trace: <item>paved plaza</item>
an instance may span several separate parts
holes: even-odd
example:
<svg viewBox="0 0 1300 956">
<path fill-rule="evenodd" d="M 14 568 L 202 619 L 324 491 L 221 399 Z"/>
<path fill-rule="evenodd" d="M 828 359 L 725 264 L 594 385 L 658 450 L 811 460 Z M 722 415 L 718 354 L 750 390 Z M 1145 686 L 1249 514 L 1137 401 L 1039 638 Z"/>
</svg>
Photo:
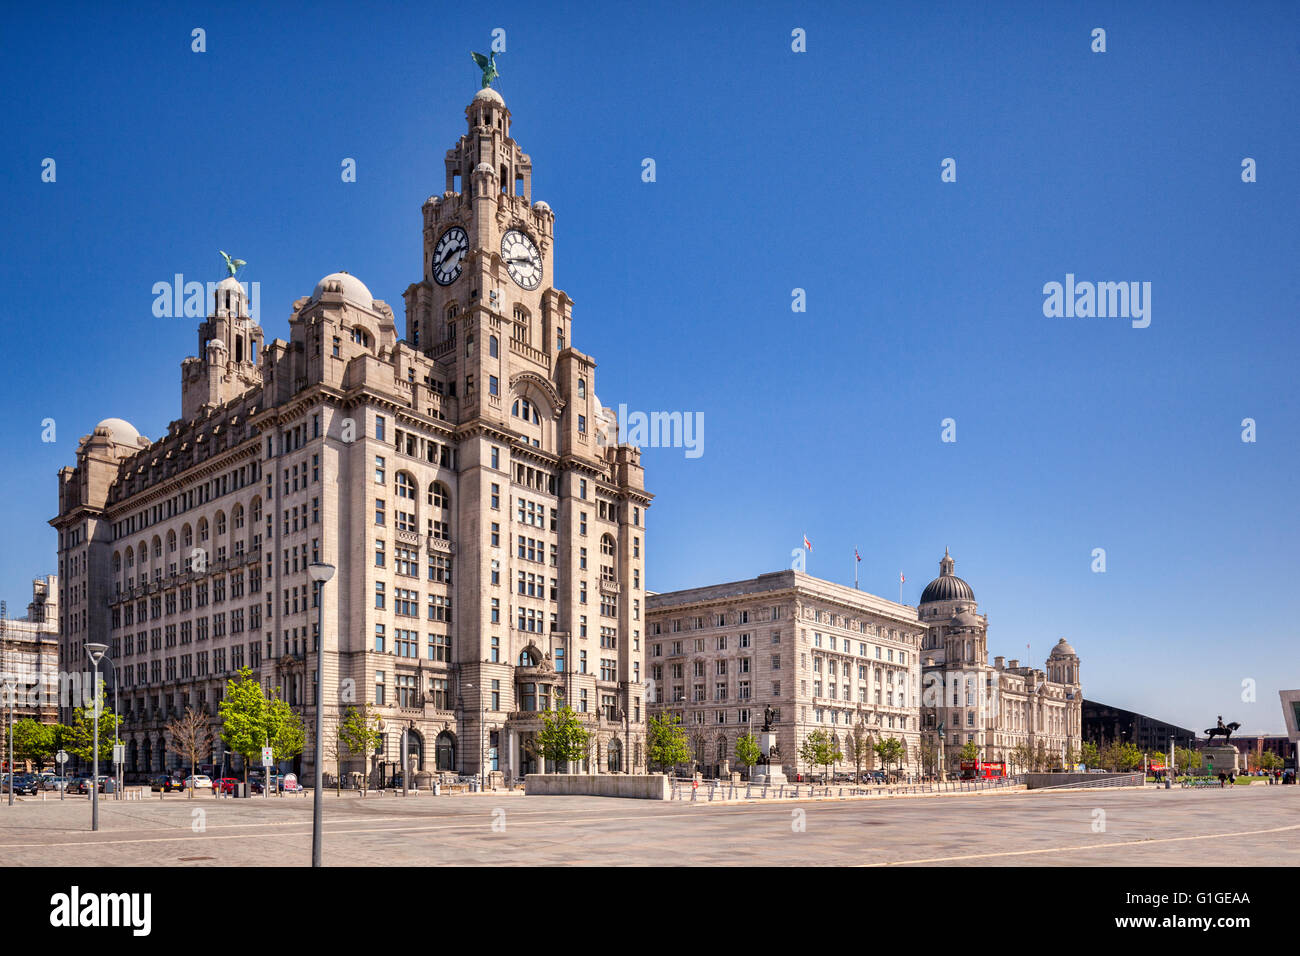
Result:
<svg viewBox="0 0 1300 956">
<path fill-rule="evenodd" d="M 707 804 L 495 793 L 451 796 L 327 795 L 324 825 L 325 865 L 759 865 L 1262 866 L 1300 866 L 1300 787 L 1251 786 L 1225 790 L 1114 789 L 1060 792 L 1012 792 L 850 800 L 795 800 Z M 99 833 L 90 832 L 90 806 L 85 798 L 43 802 L 29 798 L 12 807 L 0 803 L 0 866 L 220 866 L 305 865 L 310 862 L 311 796 L 240 800 L 156 794 L 142 801 L 101 802 Z"/>
</svg>

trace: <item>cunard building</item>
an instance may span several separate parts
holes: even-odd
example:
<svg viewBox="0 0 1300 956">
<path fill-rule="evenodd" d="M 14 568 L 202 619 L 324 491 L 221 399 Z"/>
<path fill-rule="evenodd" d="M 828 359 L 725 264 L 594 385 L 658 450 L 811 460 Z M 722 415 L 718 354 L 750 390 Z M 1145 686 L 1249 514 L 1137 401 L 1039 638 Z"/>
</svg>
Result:
<svg viewBox="0 0 1300 956">
<path fill-rule="evenodd" d="M 221 282 L 198 334 L 198 355 L 182 361 L 182 415 L 155 441 L 116 417 L 103 420 L 79 443 L 76 465 L 59 473 L 60 653 L 63 668 L 89 671 L 86 642 L 109 644 L 108 683 L 118 680 L 128 774 L 160 770 L 180 763 L 163 725 L 191 705 L 215 714 L 228 678 L 245 666 L 314 724 L 314 707 L 323 706 L 327 737 L 349 703 L 366 702 L 382 719 L 384 740 L 375 759 L 396 762 L 404 733 L 419 769 L 477 773 L 483 765 L 510 778 L 539 769 L 534 741 L 542 712 L 568 702 L 585 720 L 595 740 L 585 770 L 630 770 L 644 739 L 642 648 L 647 495 L 637 449 L 606 442 L 613 419 L 596 398 L 596 362 L 573 346 L 573 302 L 554 285 L 554 212 L 532 198 L 532 162 L 511 135 L 511 114 L 496 91 L 483 89 L 466 109 L 467 131 L 446 155 L 444 190 L 422 205 L 423 275 L 404 292 L 406 337 L 400 337 L 392 308 L 346 271 L 327 275 L 291 307 L 289 339 L 267 342 L 249 314 L 245 289 L 231 276 Z M 307 567 L 320 560 L 338 568 L 324 588 L 323 636 Z M 316 653 L 324 653 L 325 688 L 315 687 Z M 311 744 L 298 769 L 311 772 Z"/>
</svg>

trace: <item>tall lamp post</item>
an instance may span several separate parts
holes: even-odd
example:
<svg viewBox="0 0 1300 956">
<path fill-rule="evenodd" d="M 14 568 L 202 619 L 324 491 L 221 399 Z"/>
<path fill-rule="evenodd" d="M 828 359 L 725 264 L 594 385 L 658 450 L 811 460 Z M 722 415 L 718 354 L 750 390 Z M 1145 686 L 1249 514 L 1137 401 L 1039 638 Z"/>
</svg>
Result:
<svg viewBox="0 0 1300 956">
<path fill-rule="evenodd" d="M 323 661 L 324 639 L 323 624 L 324 586 L 333 576 L 336 570 L 333 565 L 318 562 L 308 566 L 309 577 L 315 585 L 318 611 L 316 679 L 315 705 L 314 778 L 313 828 L 312 835 L 312 867 L 321 867 L 323 766 L 323 708 L 324 674 Z"/>
<path fill-rule="evenodd" d="M 92 808 L 92 831 L 98 831 L 99 753 L 99 726 L 100 708 L 99 663 L 108 649 L 107 645 L 100 643 L 86 643 L 85 648 L 92 660 L 94 675 L 93 689 L 94 697 L 93 763 L 91 786 Z"/>
<path fill-rule="evenodd" d="M 11 675 L 6 675 L 3 680 L 3 684 L 6 700 L 9 704 L 8 737 L 8 802 L 11 807 L 14 803 L 14 762 L 13 739 L 14 715 L 13 717 L 14 699 L 16 692 L 16 679 Z"/>
</svg>

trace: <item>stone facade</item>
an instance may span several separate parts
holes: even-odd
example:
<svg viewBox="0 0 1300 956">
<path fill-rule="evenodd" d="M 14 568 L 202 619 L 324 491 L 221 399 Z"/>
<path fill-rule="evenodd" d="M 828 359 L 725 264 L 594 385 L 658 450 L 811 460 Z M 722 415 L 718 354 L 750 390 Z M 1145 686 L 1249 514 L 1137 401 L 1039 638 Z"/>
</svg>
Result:
<svg viewBox="0 0 1300 956">
<path fill-rule="evenodd" d="M 215 713 L 228 678 L 245 665 L 314 724 L 317 605 L 306 568 L 319 560 L 337 567 L 323 591 L 326 740 L 348 705 L 365 701 L 382 718 L 384 742 L 372 761 L 396 764 L 405 732 L 419 769 L 476 773 L 483 767 L 513 778 L 540 768 L 531 746 L 543 711 L 566 701 L 584 716 L 596 741 L 585 771 L 630 770 L 644 737 L 641 631 L 648 505 L 638 449 L 606 441 L 614 417 L 596 398 L 595 361 L 572 346 L 572 301 L 553 285 L 553 212 L 531 199 L 532 162 L 510 135 L 511 115 L 495 91 L 480 90 L 466 110 L 468 130 L 446 155 L 446 190 L 422 205 L 423 277 L 405 290 L 407 338 L 399 338 L 392 309 L 347 272 L 332 273 L 292 305 L 289 339 L 264 343 L 241 284 L 228 277 L 217 286 L 211 313 L 199 330 L 198 355 L 182 362 L 182 415 L 154 442 L 120 419 L 107 419 L 79 444 L 76 465 L 60 471 L 59 552 L 65 610 L 59 622 L 63 667 L 85 669 L 84 642 L 104 642 L 120 674 L 129 773 L 176 765 L 162 725 L 191 704 Z M 298 768 L 311 771 L 311 743 Z M 343 770 L 372 769 L 358 757 Z"/>
<path fill-rule="evenodd" d="M 848 754 L 848 737 L 860 722 L 873 741 L 895 737 L 906 747 L 900 770 L 911 775 L 919 771 L 920 646 L 925 630 L 913 608 L 792 570 L 761 575 L 751 580 L 651 595 L 649 601 L 648 664 L 656 695 L 651 712 L 678 714 L 694 748 L 695 768 L 710 776 L 736 769 L 735 740 L 750 731 L 758 738 L 767 706 L 775 711 L 773 726 L 786 776 L 823 772 L 799 758 L 799 748 L 812 730 L 823 729 L 835 737 L 842 753 Z M 874 754 L 863 768 L 879 768 Z"/>
<path fill-rule="evenodd" d="M 940 564 L 940 574 L 924 591 L 917 612 L 927 631 L 923 651 L 923 739 L 929 759 L 927 769 L 937 766 L 940 722 L 944 725 L 943 760 L 949 774 L 959 772 L 961 747 L 969 743 L 977 744 L 980 761 L 1007 763 L 1009 773 L 1064 766 L 1081 749 L 1082 701 L 1079 657 L 1063 637 L 1052 649 L 1043 668 L 1021 665 L 1017 658 L 1007 662 L 999 655 L 990 666 L 987 651 L 987 617 L 978 613 L 972 588 L 954 574 L 954 560 L 946 553 Z"/>
<path fill-rule="evenodd" d="M 1043 669 L 987 658 L 987 617 L 978 614 L 972 589 L 953 573 L 953 560 L 945 553 L 938 578 L 929 585 L 916 609 L 795 571 L 768 573 L 752 580 L 650 595 L 648 664 L 656 695 L 650 712 L 678 714 L 694 747 L 694 768 L 712 776 L 736 768 L 735 739 L 761 727 L 766 706 L 777 711 L 774 726 L 786 775 L 820 773 L 797 756 L 809 732 L 821 728 L 833 734 L 846 760 L 835 769 L 852 770 L 848 739 L 859 724 L 873 742 L 894 737 L 906 747 L 901 772 L 911 775 L 937 772 L 940 722 L 945 726 L 944 762 L 951 774 L 959 773 L 961 746 L 977 743 L 981 760 L 1007 762 L 1009 772 L 1029 769 L 1022 746 L 1037 754 L 1043 768 L 1063 765 L 1068 754 L 1079 752 L 1082 696 L 1078 655 L 1062 638 L 1052 650 Z M 874 754 L 863 764 L 868 770 L 880 767 Z"/>
</svg>

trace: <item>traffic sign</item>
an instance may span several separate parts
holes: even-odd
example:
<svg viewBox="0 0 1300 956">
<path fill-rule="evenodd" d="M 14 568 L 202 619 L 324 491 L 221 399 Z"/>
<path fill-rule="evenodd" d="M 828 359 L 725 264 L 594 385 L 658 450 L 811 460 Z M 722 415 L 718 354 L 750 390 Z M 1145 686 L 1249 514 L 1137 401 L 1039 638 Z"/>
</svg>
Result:
<svg viewBox="0 0 1300 956">
<path fill-rule="evenodd" d="M 56 755 L 56 761 L 61 764 L 68 762 L 70 758 L 67 752 L 63 750 L 59 750 Z"/>
<path fill-rule="evenodd" d="M 273 764 L 273 751 L 271 747 L 264 747 L 262 750 L 262 761 L 264 766 L 269 767 Z"/>
<path fill-rule="evenodd" d="M 116 744 L 113 748 L 113 763 L 120 764 L 124 762 L 125 744 Z"/>
</svg>

